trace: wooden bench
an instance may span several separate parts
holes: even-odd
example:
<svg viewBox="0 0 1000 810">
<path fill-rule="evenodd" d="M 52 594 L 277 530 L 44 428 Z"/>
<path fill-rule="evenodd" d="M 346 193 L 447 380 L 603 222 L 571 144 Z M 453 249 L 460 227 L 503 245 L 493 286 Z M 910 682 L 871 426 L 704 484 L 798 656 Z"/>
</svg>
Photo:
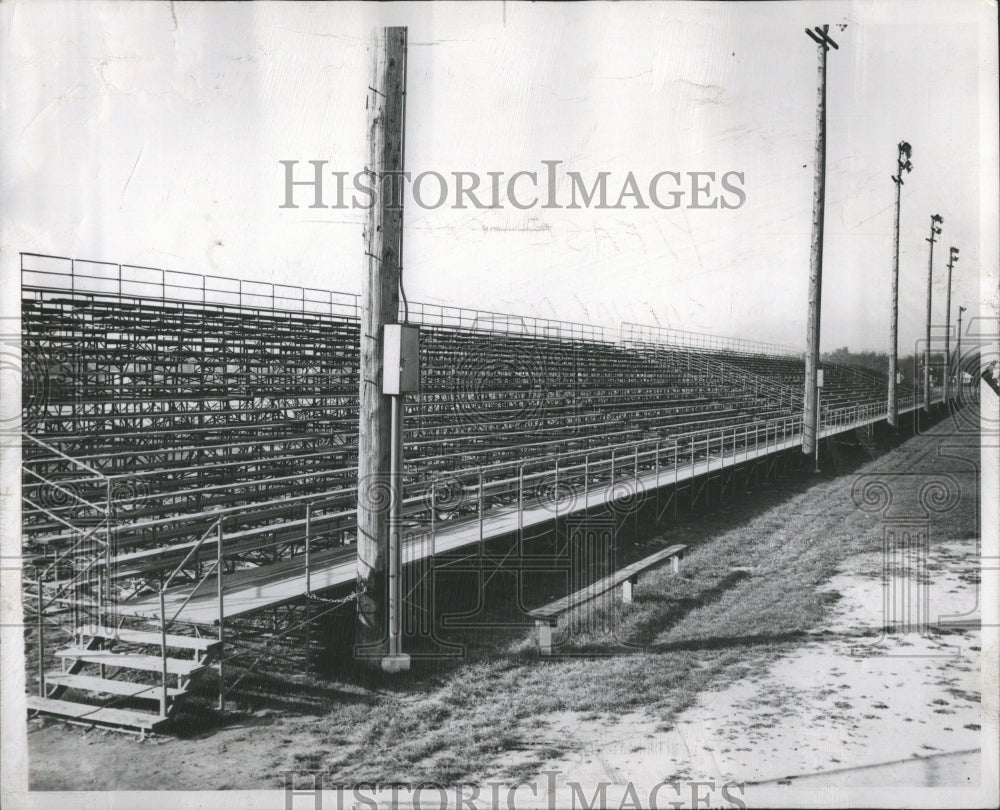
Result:
<svg viewBox="0 0 1000 810">
<path fill-rule="evenodd" d="M 670 558 L 673 574 L 679 573 L 680 559 L 687 545 L 673 545 L 628 565 L 588 586 L 542 607 L 529 611 L 529 615 L 534 618 L 540 655 L 546 656 L 552 654 L 552 630 L 557 626 L 559 618 L 562 614 L 612 590 L 620 585 L 622 589 L 622 600 L 626 603 L 632 603 L 633 588 L 641 574 L 655 567 Z"/>
</svg>

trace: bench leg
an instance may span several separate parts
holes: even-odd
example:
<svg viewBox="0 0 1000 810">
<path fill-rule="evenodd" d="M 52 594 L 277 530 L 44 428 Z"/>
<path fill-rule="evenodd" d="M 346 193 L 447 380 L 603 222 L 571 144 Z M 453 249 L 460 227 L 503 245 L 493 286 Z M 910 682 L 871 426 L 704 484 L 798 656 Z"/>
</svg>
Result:
<svg viewBox="0 0 1000 810">
<path fill-rule="evenodd" d="M 671 566 L 673 574 L 679 574 L 680 568 L 680 555 L 674 555 L 671 559 Z"/>
<path fill-rule="evenodd" d="M 629 604 L 633 602 L 633 588 L 636 583 L 636 578 L 629 578 L 622 583 L 622 603 Z"/>
<path fill-rule="evenodd" d="M 535 624 L 539 651 L 540 655 L 545 656 L 551 655 L 552 651 L 552 627 L 546 622 L 536 620 Z"/>
</svg>

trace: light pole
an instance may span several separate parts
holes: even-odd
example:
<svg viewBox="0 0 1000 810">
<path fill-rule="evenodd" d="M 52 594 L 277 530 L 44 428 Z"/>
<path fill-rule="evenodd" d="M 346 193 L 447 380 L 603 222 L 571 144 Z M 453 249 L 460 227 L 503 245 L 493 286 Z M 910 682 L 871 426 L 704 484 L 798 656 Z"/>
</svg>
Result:
<svg viewBox="0 0 1000 810">
<path fill-rule="evenodd" d="M 911 154 L 911 145 L 905 141 L 898 143 L 897 174 L 892 176 L 896 191 L 895 200 L 894 233 L 893 263 L 891 293 L 891 347 L 889 361 L 888 398 L 887 420 L 889 425 L 895 429 L 898 425 L 898 398 L 897 389 L 898 367 L 898 296 L 899 262 L 900 208 L 901 189 L 904 174 L 912 171 Z"/>
<path fill-rule="evenodd" d="M 962 328 L 962 314 L 967 308 L 963 306 L 959 306 L 958 311 L 958 326 L 957 343 L 955 363 L 956 371 L 956 379 L 960 400 L 964 392 L 961 348 Z"/>
<path fill-rule="evenodd" d="M 959 249 L 953 246 L 950 249 L 948 268 L 948 277 L 946 295 L 946 320 L 945 343 L 945 363 L 943 387 L 944 402 L 948 402 L 950 391 L 951 361 L 950 348 L 950 310 L 951 286 L 953 266 L 958 260 Z"/>
<path fill-rule="evenodd" d="M 802 438 L 802 453 L 813 456 L 818 440 L 819 416 L 817 378 L 819 359 L 825 190 L 826 76 L 827 50 L 839 47 L 827 34 L 829 25 L 812 29 L 805 29 L 808 36 L 817 43 L 819 56 L 818 78 L 817 129 L 815 160 L 812 236 L 808 300 L 807 347 L 805 362 L 805 387 Z"/>
<path fill-rule="evenodd" d="M 930 251 L 927 284 L 927 300 L 926 323 L 923 384 L 924 402 L 924 411 L 929 414 L 930 410 L 930 381 L 931 341 L 932 292 L 933 248 L 936 241 L 935 236 L 941 233 L 941 226 L 943 219 L 940 215 L 934 214 L 931 218 L 930 236 L 927 240 L 930 244 Z"/>
</svg>

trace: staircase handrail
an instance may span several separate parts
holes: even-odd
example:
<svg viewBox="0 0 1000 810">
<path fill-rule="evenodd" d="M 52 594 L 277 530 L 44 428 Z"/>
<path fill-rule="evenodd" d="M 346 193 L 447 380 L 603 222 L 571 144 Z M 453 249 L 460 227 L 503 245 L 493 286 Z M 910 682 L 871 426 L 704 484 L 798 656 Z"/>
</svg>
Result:
<svg viewBox="0 0 1000 810">
<path fill-rule="evenodd" d="M 221 517 L 211 524 L 202 536 L 189 551 L 185 557 L 171 573 L 160 588 L 165 591 L 172 582 L 175 577 L 192 556 L 201 546 L 211 533 L 216 530 L 222 519 Z"/>
<path fill-rule="evenodd" d="M 215 532 L 221 535 L 222 518 L 219 518 L 211 525 L 164 582 L 160 587 L 161 615 L 161 624 L 165 633 L 167 627 L 172 625 L 198 589 L 216 569 L 221 561 L 221 556 L 212 562 L 198 581 L 197 585 L 190 590 L 186 598 L 171 618 L 166 622 L 165 613 L 164 593 L 170 585 L 175 577 L 210 535 Z M 220 535 L 219 539 L 220 545 L 222 540 Z"/>
</svg>

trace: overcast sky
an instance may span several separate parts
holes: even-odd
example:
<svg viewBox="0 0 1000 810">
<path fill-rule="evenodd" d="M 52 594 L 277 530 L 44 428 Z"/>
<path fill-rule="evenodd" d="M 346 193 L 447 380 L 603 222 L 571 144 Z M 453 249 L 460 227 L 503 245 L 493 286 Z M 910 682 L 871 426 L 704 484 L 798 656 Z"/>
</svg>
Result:
<svg viewBox="0 0 1000 810">
<path fill-rule="evenodd" d="M 376 24 L 409 25 L 406 163 L 412 173 L 544 171 L 543 160 L 561 160 L 559 189 L 568 190 L 567 169 L 591 180 L 605 170 L 613 200 L 631 170 L 642 185 L 658 172 L 742 172 L 746 202 L 737 209 L 673 209 L 466 209 L 406 209 L 404 260 L 407 293 L 413 299 L 611 325 L 627 320 L 803 346 L 812 208 L 817 49 L 803 29 L 828 22 L 840 48 L 829 55 L 826 228 L 822 347 L 887 348 L 896 142 L 911 142 L 914 168 L 902 190 L 901 354 L 923 333 L 929 216 L 940 212 L 946 223 L 935 257 L 934 322 L 943 323 L 947 246 L 961 248 L 953 285 L 953 306 L 978 307 L 981 280 L 996 289 L 996 10 L 990 3 L 944 0 L 932 3 L 733 3 L 388 5 L 147 3 L 2 3 L 2 268 L 6 282 L 16 279 L 18 251 L 33 251 L 357 292 L 362 278 L 364 210 L 309 209 L 310 195 L 297 190 L 298 209 L 284 209 L 284 160 L 328 160 L 327 169 L 354 173 L 365 167 L 369 37 Z"/>
</svg>

